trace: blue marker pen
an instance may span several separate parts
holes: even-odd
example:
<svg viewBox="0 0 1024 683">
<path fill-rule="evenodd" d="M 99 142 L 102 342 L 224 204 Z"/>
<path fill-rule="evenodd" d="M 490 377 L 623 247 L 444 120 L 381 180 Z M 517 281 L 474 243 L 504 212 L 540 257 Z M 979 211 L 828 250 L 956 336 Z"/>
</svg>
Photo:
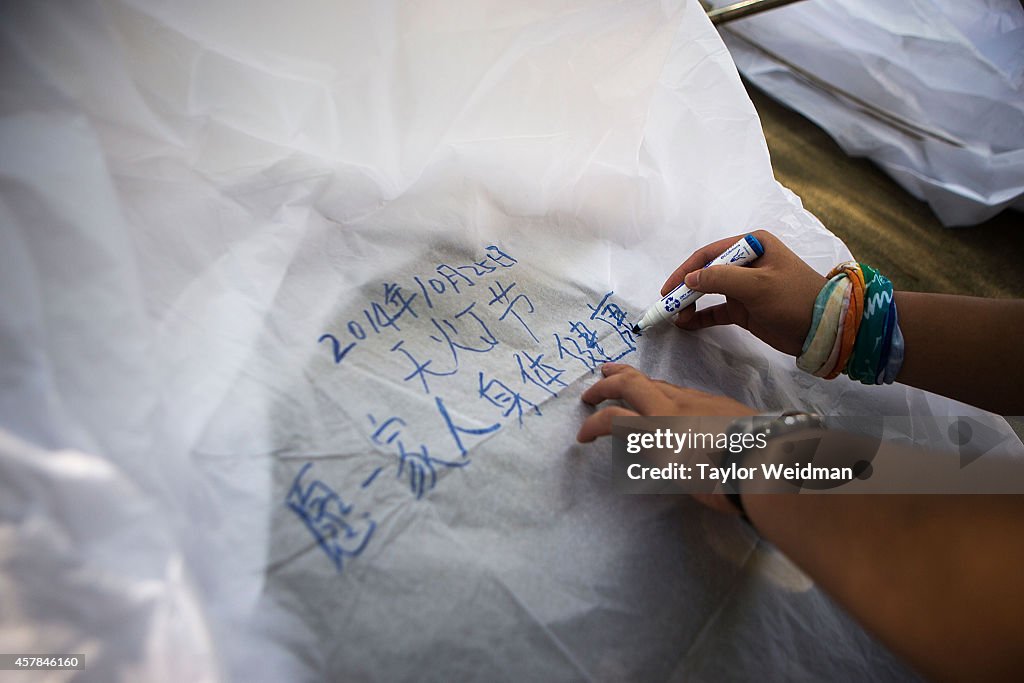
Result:
<svg viewBox="0 0 1024 683">
<path fill-rule="evenodd" d="M 663 321 L 671 318 L 684 308 L 695 303 L 704 293 L 689 289 L 685 284 L 680 284 L 648 309 L 639 322 L 633 326 L 632 331 L 637 334 Z M 748 234 L 733 245 L 719 256 L 703 267 L 722 265 L 746 265 L 754 261 L 764 253 L 763 246 L 752 234 Z"/>
</svg>

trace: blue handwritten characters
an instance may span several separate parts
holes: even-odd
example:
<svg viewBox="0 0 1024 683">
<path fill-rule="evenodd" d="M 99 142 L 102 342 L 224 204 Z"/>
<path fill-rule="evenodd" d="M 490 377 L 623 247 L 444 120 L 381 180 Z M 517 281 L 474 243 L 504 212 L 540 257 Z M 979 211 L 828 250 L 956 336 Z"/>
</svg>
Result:
<svg viewBox="0 0 1024 683">
<path fill-rule="evenodd" d="M 520 378 L 523 382 L 532 384 L 547 392 L 552 396 L 556 396 L 559 390 L 568 385 L 561 378 L 565 370 L 544 361 L 544 353 L 532 355 L 527 352 L 515 353 L 513 357 L 517 364 L 520 372 Z"/>
<path fill-rule="evenodd" d="M 542 415 L 538 405 L 534 403 L 499 380 L 491 379 L 486 382 L 484 372 L 480 371 L 478 375 L 478 395 L 494 406 L 503 410 L 502 415 L 506 418 L 514 414 L 521 428 L 522 427 L 524 411 L 528 412 L 532 410 L 538 417 Z"/>
<path fill-rule="evenodd" d="M 500 423 L 495 423 L 489 426 L 477 428 L 458 426 L 454 421 L 447 409 L 441 397 L 436 397 L 436 405 L 439 412 L 443 418 L 451 436 L 453 439 L 462 457 L 467 455 L 468 451 L 463 442 L 462 435 L 481 436 L 487 435 L 500 429 Z"/>
<path fill-rule="evenodd" d="M 385 392 L 400 386 L 402 401 L 390 401 L 387 392 L 380 397 L 388 408 L 371 408 L 367 437 L 378 459 L 368 475 L 363 474 L 357 490 L 372 495 L 376 488 L 394 481 L 418 500 L 437 488 L 445 471 L 469 466 L 471 449 L 514 421 L 522 430 L 527 419 L 543 418 L 542 405 L 581 376 L 580 368 L 593 372 L 600 364 L 619 360 L 637 350 L 627 312 L 613 300 L 614 291 L 566 310 L 556 329 L 542 327 L 553 319 L 540 303 L 564 300 L 524 281 L 520 260 L 493 244 L 479 258 L 440 263 L 426 274 L 411 275 L 409 282 L 385 282 L 340 327 L 323 332 L 316 340 L 336 366 L 345 371 L 357 357 L 361 375 L 384 381 Z M 334 490 L 318 479 L 308 482 L 310 463 L 299 472 L 288 494 L 287 505 L 300 518 L 340 572 L 345 560 L 358 556 L 369 542 L 376 524 L 368 513 L 356 514 Z"/>
<path fill-rule="evenodd" d="M 509 315 L 513 316 L 533 339 L 536 344 L 540 341 L 523 318 L 523 314 L 533 314 L 536 310 L 534 305 L 527 295 L 520 293 L 510 299 L 509 294 L 518 283 L 514 282 L 506 287 L 497 281 L 489 288 L 492 298 L 488 303 L 489 307 L 498 304 L 506 304 L 505 310 L 501 313 L 499 320 L 504 322 Z"/>
<path fill-rule="evenodd" d="M 412 277 L 418 292 L 411 287 L 404 288 L 399 283 L 384 282 L 382 294 L 370 301 L 356 318 L 347 322 L 344 334 L 332 330 L 318 336 L 318 343 L 329 342 L 334 364 L 341 364 L 361 342 L 389 331 L 401 331 L 404 317 L 418 318 L 426 310 L 434 309 L 440 296 L 450 297 L 463 294 L 465 290 L 476 286 L 481 279 L 499 271 L 514 267 L 519 261 L 495 245 L 491 245 L 485 248 L 485 256 L 479 260 L 460 265 L 440 264 L 435 269 L 436 277 Z M 454 317 L 471 316 L 484 328 L 486 334 L 480 338 L 489 342 L 492 348 L 498 343 L 478 314 L 472 313 L 473 302 Z M 436 326 L 445 327 L 444 321 L 432 320 Z M 532 311 L 534 305 L 526 298 L 526 303 Z M 417 370 L 413 375 L 425 379 Z M 515 314 L 522 322 L 518 310 Z"/>
<path fill-rule="evenodd" d="M 374 415 L 370 414 L 366 416 L 374 429 L 370 439 L 376 445 L 388 447 L 396 457 L 398 462 L 396 478 L 406 478 L 411 492 L 418 499 L 436 486 L 439 467 L 450 468 L 462 467 L 468 462 L 443 459 L 431 456 L 428 445 L 421 443 L 409 447 L 403 437 L 403 431 L 407 426 L 406 421 L 395 415 L 379 421 Z M 363 489 L 370 485 L 383 468 L 378 467 L 363 484 Z"/>
<path fill-rule="evenodd" d="M 345 503 L 336 491 L 317 478 L 305 484 L 302 480 L 312 467 L 313 463 L 306 463 L 295 477 L 286 497 L 286 504 L 302 521 L 339 572 L 343 570 L 345 558 L 359 556 L 368 545 L 376 528 L 376 522 L 365 512 L 360 515 L 354 514 L 352 506 Z"/>
</svg>

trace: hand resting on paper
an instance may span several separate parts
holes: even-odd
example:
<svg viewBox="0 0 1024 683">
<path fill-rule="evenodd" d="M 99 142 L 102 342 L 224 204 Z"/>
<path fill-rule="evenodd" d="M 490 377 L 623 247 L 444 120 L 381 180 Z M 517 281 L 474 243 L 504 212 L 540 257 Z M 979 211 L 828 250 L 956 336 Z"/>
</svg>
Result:
<svg viewBox="0 0 1024 683">
<path fill-rule="evenodd" d="M 680 387 L 661 380 L 654 380 L 629 365 L 609 363 L 601 367 L 603 378 L 584 391 L 581 397 L 584 402 L 595 406 L 607 400 L 619 400 L 634 406 L 636 410 L 618 405 L 603 407 L 585 420 L 578 432 L 577 441 L 584 443 L 592 442 L 600 436 L 611 434 L 613 417 L 647 415 L 657 416 L 680 415 L 736 416 L 745 415 L 755 415 L 759 412 L 743 404 L 723 396 L 718 396 L 693 389 Z M 740 511 L 721 495 L 694 495 L 696 499 L 716 510 L 737 515 Z"/>
</svg>

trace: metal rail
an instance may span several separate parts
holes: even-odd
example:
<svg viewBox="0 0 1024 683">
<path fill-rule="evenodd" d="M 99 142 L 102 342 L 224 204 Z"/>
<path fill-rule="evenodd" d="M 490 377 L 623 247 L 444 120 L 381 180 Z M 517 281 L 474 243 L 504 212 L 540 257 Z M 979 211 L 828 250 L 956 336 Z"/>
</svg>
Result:
<svg viewBox="0 0 1024 683">
<path fill-rule="evenodd" d="M 707 15 L 715 26 L 754 15 L 758 13 L 793 3 L 799 0 L 745 0 L 715 9 L 710 9 L 708 3 L 702 0 L 702 4 L 707 11 Z"/>
</svg>

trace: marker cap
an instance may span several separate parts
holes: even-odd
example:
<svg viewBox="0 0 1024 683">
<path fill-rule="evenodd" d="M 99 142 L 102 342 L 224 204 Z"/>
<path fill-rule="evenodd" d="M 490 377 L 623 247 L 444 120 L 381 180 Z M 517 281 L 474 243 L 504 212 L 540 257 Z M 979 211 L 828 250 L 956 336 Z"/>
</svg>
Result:
<svg viewBox="0 0 1024 683">
<path fill-rule="evenodd" d="M 745 236 L 745 240 L 748 244 L 754 251 L 758 257 L 762 256 L 764 253 L 764 248 L 756 237 L 752 234 L 748 234 Z"/>
</svg>

